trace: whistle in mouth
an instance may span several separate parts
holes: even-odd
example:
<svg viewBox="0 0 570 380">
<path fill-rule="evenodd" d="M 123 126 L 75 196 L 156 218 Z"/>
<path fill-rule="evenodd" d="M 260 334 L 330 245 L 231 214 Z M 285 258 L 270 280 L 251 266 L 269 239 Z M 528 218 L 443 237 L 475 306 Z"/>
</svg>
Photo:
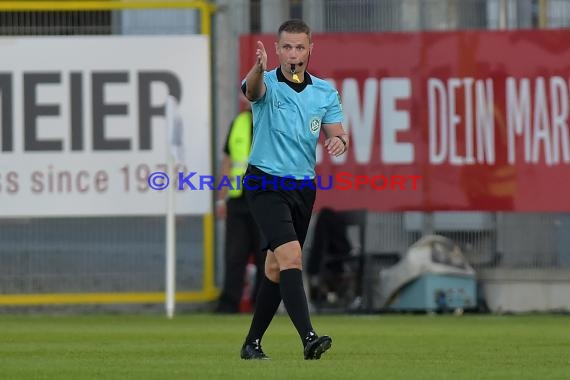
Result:
<svg viewBox="0 0 570 380">
<path fill-rule="evenodd" d="M 292 75 L 292 79 L 296 82 L 298 83 L 302 83 L 301 82 L 298 76 L 295 72 L 295 64 L 291 64 L 290 70 Z"/>
</svg>

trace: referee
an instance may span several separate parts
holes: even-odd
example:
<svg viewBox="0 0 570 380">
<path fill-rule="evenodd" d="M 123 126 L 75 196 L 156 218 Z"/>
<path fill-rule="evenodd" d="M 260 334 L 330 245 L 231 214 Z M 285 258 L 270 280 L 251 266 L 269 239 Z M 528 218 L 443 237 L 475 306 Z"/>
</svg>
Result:
<svg viewBox="0 0 570 380">
<path fill-rule="evenodd" d="M 262 234 L 262 248 L 267 251 L 265 266 L 265 276 L 260 285 L 251 326 L 241 350 L 241 359 L 268 359 L 261 347 L 261 340 L 282 300 L 303 344 L 305 360 L 320 359 L 321 355 L 332 346 L 332 338 L 326 335 L 318 336 L 311 323 L 302 277 L 302 247 L 306 237 L 316 194 L 315 177 L 316 149 L 321 127 L 326 137 L 324 147 L 330 155 L 339 156 L 347 151 L 349 139 L 342 126 L 343 113 L 338 92 L 327 82 L 306 72 L 313 46 L 310 28 L 301 20 L 288 20 L 279 27 L 275 47 L 280 66 L 267 72 L 267 55 L 264 45 L 258 40 L 256 52 L 256 62 L 250 70 L 242 84 L 242 91 L 251 102 L 254 122 L 252 149 L 247 170 L 243 180 L 244 192 L 254 218 Z"/>
</svg>

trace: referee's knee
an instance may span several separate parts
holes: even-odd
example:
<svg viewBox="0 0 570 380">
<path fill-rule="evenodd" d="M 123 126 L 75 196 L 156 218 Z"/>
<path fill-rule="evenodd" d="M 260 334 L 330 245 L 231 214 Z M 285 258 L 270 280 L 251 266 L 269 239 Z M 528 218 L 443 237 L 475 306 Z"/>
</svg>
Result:
<svg viewBox="0 0 570 380">
<path fill-rule="evenodd" d="M 299 256 L 291 257 L 286 260 L 283 260 L 283 261 L 280 266 L 280 270 L 293 269 L 302 269 L 302 262 L 300 254 Z"/>
<path fill-rule="evenodd" d="M 298 242 L 290 242 L 282 245 L 275 250 L 275 254 L 277 259 L 279 263 L 280 270 L 293 269 L 302 269 L 302 253 Z"/>
<path fill-rule="evenodd" d="M 270 280 L 274 282 L 278 283 L 280 279 L 280 268 L 279 264 L 275 258 L 272 259 L 274 260 L 268 260 L 266 261 L 265 270 L 265 276 Z"/>
</svg>

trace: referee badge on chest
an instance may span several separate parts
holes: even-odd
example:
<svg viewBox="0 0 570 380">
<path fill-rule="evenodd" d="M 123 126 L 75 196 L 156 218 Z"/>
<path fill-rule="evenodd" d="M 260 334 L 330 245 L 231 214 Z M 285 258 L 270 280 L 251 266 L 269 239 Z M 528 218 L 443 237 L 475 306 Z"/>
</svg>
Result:
<svg viewBox="0 0 570 380">
<path fill-rule="evenodd" d="M 314 118 L 311 118 L 309 126 L 312 133 L 316 135 L 319 133 L 321 122 L 320 118 L 316 117 L 312 117 Z"/>
</svg>

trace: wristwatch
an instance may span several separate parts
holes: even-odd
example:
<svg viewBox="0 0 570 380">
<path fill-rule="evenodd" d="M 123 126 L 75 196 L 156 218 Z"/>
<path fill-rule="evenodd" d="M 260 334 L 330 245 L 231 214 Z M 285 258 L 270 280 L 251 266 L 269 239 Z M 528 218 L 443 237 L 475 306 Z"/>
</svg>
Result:
<svg viewBox="0 0 570 380">
<path fill-rule="evenodd" d="M 345 152 L 347 148 L 347 144 L 344 138 L 340 135 L 336 136 L 334 136 L 340 139 L 344 146 L 344 147 Z"/>
</svg>

